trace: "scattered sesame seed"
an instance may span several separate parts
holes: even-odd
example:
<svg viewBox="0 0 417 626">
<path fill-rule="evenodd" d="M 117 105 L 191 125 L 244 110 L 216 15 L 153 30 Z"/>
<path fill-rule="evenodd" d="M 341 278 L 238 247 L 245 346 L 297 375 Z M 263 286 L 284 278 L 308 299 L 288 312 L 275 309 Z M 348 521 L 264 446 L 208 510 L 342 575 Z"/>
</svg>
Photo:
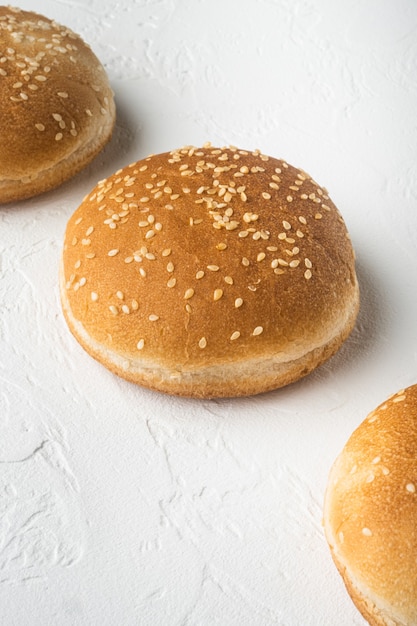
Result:
<svg viewBox="0 0 417 626">
<path fill-rule="evenodd" d="M 306 270 L 304 274 L 305 279 L 307 280 L 311 279 L 312 275 L 312 274 L 311 270 Z"/>
<path fill-rule="evenodd" d="M 240 336 L 240 332 L 238 331 L 234 331 L 236 332 L 233 332 L 230 338 L 231 341 L 233 341 L 239 338 Z"/>
<path fill-rule="evenodd" d="M 416 488 L 414 484 L 412 483 L 408 483 L 406 486 L 406 490 L 410 493 L 414 493 L 416 492 Z"/>
<path fill-rule="evenodd" d="M 111 250 L 107 253 L 109 257 L 111 257 L 115 256 L 119 253 L 119 249 L 113 249 Z"/>
<path fill-rule="evenodd" d="M 196 275 L 196 279 L 201 279 L 205 275 L 204 271 L 200 270 L 198 271 L 197 271 Z"/>
<path fill-rule="evenodd" d="M 95 302 L 98 300 L 98 294 L 95 292 L 91 292 L 91 299 L 94 303 Z"/>
<path fill-rule="evenodd" d="M 149 320 L 150 321 L 158 321 L 160 319 L 158 315 L 152 314 L 151 315 L 150 314 L 148 318 Z"/>
<path fill-rule="evenodd" d="M 192 298 L 195 292 L 194 293 L 194 289 L 190 288 L 189 288 L 185 291 L 184 298 L 185 299 L 189 300 L 188 299 Z"/>
<path fill-rule="evenodd" d="M 173 277 L 167 281 L 167 287 L 171 288 L 175 287 L 177 280 L 176 282 L 176 278 Z"/>
<path fill-rule="evenodd" d="M 262 326 L 257 326 L 254 330 L 252 334 L 254 335 L 252 336 L 257 336 L 261 334 L 262 334 L 263 330 L 264 330 Z"/>
<path fill-rule="evenodd" d="M 363 528 L 362 529 L 362 534 L 369 537 L 370 536 L 372 536 L 372 532 L 369 528 L 365 527 Z"/>
<path fill-rule="evenodd" d="M 204 349 L 207 345 L 207 341 L 205 337 L 203 337 L 199 340 L 198 344 L 201 349 Z"/>
<path fill-rule="evenodd" d="M 112 305 L 110 305 L 109 308 L 110 312 L 115 315 L 117 315 L 119 312 L 118 308 L 116 306 Z"/>
<path fill-rule="evenodd" d="M 208 265 L 207 268 L 208 269 L 211 271 L 216 272 L 220 270 L 219 266 L 215 265 Z"/>
<path fill-rule="evenodd" d="M 138 350 L 142 350 L 144 346 L 144 339 L 140 339 L 137 344 L 137 348 Z"/>
</svg>

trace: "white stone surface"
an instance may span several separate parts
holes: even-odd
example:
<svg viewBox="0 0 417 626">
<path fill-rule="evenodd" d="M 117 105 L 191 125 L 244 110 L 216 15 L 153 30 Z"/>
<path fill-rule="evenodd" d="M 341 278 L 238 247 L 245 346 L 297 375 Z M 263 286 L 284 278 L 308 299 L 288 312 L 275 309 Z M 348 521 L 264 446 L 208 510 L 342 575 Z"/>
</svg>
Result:
<svg viewBox="0 0 417 626">
<path fill-rule="evenodd" d="M 54 192 L 0 209 L 0 624 L 10 626 L 360 626 L 365 623 L 349 599 L 330 557 L 321 526 L 323 496 L 330 466 L 354 428 L 389 394 L 417 381 L 417 3 L 413 0 L 150 0 L 21 0 L 20 7 L 39 11 L 74 29 L 90 44 L 109 72 L 118 107 L 117 127 L 111 144 L 86 170 Z M 356 330 L 337 356 L 299 384 L 258 397 L 237 400 L 191 401 L 150 392 L 120 380 L 90 358 L 71 337 L 61 315 L 57 285 L 58 263 L 67 219 L 97 181 L 127 163 L 152 153 L 207 141 L 258 149 L 305 169 L 327 189 L 346 219 L 356 251 L 363 303 Z"/>
</svg>

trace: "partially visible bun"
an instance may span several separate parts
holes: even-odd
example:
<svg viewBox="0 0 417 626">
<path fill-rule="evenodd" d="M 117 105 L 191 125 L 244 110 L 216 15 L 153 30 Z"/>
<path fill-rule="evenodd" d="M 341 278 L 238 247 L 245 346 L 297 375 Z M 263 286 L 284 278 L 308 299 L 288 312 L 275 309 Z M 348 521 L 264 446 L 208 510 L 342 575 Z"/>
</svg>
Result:
<svg viewBox="0 0 417 626">
<path fill-rule="evenodd" d="M 352 247 L 345 224 L 326 191 L 302 171 L 278 159 L 232 147 L 215 148 L 208 144 L 200 148 L 188 147 L 149 157 L 122 169 L 98 184 L 82 203 L 67 224 L 61 271 L 61 296 L 64 313 L 72 333 L 91 355 L 124 378 L 165 392 L 196 397 L 252 395 L 286 385 L 305 375 L 335 353 L 352 329 L 358 312 L 359 298 Z"/>
<path fill-rule="evenodd" d="M 69 29 L 35 13 L 0 5 L 0 204 L 30 197 L 55 187 L 74 175 L 89 163 L 110 139 L 115 121 L 115 107 L 113 95 L 105 70 L 88 45 Z"/>
<path fill-rule="evenodd" d="M 331 469 L 324 507 L 324 528 L 335 563 L 356 606 L 372 626 L 417 626 L 417 384 L 395 394 L 371 413 L 352 435 Z"/>
</svg>

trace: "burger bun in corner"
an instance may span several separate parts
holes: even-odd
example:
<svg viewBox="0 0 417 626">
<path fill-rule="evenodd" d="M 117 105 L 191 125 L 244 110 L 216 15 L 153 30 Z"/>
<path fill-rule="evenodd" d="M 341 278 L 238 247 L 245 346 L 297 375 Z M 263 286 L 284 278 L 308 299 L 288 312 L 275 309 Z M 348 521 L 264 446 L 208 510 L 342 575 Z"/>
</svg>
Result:
<svg viewBox="0 0 417 626">
<path fill-rule="evenodd" d="M 324 503 L 324 528 L 334 561 L 356 606 L 371 626 L 417 626 L 417 384 L 396 393 L 372 412 L 353 433 L 331 469 Z"/>
<path fill-rule="evenodd" d="M 115 106 L 113 94 L 104 68 L 91 49 L 80 37 L 69 29 L 39 14 L 6 6 L 0 7 L 0 204 L 31 197 L 54 188 L 80 171 L 100 152 L 111 136 L 115 121 Z"/>
</svg>

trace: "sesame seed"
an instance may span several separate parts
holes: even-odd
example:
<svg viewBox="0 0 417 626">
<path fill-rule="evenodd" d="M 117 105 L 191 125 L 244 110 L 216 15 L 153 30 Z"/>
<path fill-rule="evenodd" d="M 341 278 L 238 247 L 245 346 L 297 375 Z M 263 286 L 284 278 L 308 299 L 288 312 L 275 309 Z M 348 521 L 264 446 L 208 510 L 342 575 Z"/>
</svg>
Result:
<svg viewBox="0 0 417 626">
<path fill-rule="evenodd" d="M 231 341 L 233 341 L 239 338 L 240 336 L 240 332 L 238 331 L 234 331 L 236 332 L 233 332 L 230 338 Z"/>
<path fill-rule="evenodd" d="M 211 271 L 216 272 L 220 270 L 219 266 L 215 265 L 208 265 L 207 268 L 208 269 Z"/>
<path fill-rule="evenodd" d="M 215 289 L 214 294 L 213 292 L 213 297 L 214 301 L 218 301 L 223 295 L 223 290 L 221 289 Z"/>
<path fill-rule="evenodd" d="M 172 288 L 176 285 L 176 278 L 172 278 L 167 281 L 167 287 Z"/>
<path fill-rule="evenodd" d="M 151 315 L 150 314 L 148 318 L 149 320 L 150 321 L 158 321 L 160 319 L 158 315 L 152 314 Z"/>
<path fill-rule="evenodd" d="M 232 285 L 234 283 L 233 278 L 229 276 L 225 276 L 224 279 L 224 280 L 227 284 Z"/>
<path fill-rule="evenodd" d="M 40 131 L 41 131 L 41 132 L 45 130 L 45 126 L 43 124 L 39 123 L 37 123 L 36 125 L 35 123 L 35 128 Z"/>
<path fill-rule="evenodd" d="M 252 334 L 254 335 L 252 336 L 257 336 L 261 334 L 262 334 L 263 330 L 264 330 L 262 326 L 257 326 L 254 330 Z"/>
<path fill-rule="evenodd" d="M 366 536 L 372 536 L 372 532 L 369 528 L 365 527 L 363 528 L 362 529 L 362 534 Z"/>
<path fill-rule="evenodd" d="M 162 256 L 165 257 L 169 256 L 171 254 L 172 250 L 169 248 L 162 250 Z"/>
<path fill-rule="evenodd" d="M 195 292 L 194 293 L 194 289 L 190 288 L 189 288 L 185 291 L 184 298 L 185 299 L 189 300 L 188 299 L 192 298 Z"/>
<path fill-rule="evenodd" d="M 260 262 L 264 260 L 266 256 L 267 255 L 263 252 L 262 252 L 257 255 L 257 261 Z"/>
<path fill-rule="evenodd" d="M 204 349 L 207 345 L 207 341 L 205 337 L 203 337 L 199 340 L 198 344 L 201 349 Z"/>
<path fill-rule="evenodd" d="M 312 275 L 311 269 L 310 271 L 309 269 L 305 271 L 304 276 L 307 280 L 311 279 Z"/>
<path fill-rule="evenodd" d="M 306 267 L 307 268 L 311 269 L 312 267 L 312 263 L 310 259 L 309 258 L 305 258 L 304 262 Z"/>
<path fill-rule="evenodd" d="M 109 308 L 110 312 L 115 315 L 117 315 L 119 312 L 118 308 L 116 306 L 112 305 L 110 305 Z"/>
<path fill-rule="evenodd" d="M 91 299 L 94 303 L 95 302 L 98 300 L 98 294 L 95 292 L 91 292 Z"/>
<path fill-rule="evenodd" d="M 197 271 L 196 275 L 196 279 L 201 279 L 205 275 L 204 271 L 200 270 L 198 271 Z"/>
<path fill-rule="evenodd" d="M 137 348 L 138 350 L 142 350 L 144 346 L 144 339 L 140 339 L 137 344 Z"/>
<path fill-rule="evenodd" d="M 242 261 L 242 265 L 244 265 L 246 267 L 250 265 L 250 261 L 245 257 L 243 257 L 241 263 Z"/>
<path fill-rule="evenodd" d="M 167 268 L 166 268 L 169 273 L 172 273 L 174 270 L 174 264 L 171 262 L 170 261 L 167 265 Z"/>
<path fill-rule="evenodd" d="M 117 291 L 116 294 L 117 298 L 121 300 L 125 299 L 124 298 L 124 296 L 123 292 L 119 291 Z"/>
<path fill-rule="evenodd" d="M 271 199 L 271 195 L 269 193 L 265 192 L 263 192 L 262 195 L 263 198 L 268 200 Z"/>
<path fill-rule="evenodd" d="M 130 308 L 125 304 L 123 304 L 122 307 L 122 312 L 126 314 L 130 314 Z"/>
<path fill-rule="evenodd" d="M 406 490 L 410 493 L 414 493 L 416 492 L 416 488 L 414 484 L 412 483 L 408 483 L 406 486 Z"/>
<path fill-rule="evenodd" d="M 113 249 L 108 252 L 108 256 L 111 257 L 115 256 L 119 253 L 119 249 Z"/>
<path fill-rule="evenodd" d="M 55 140 L 58 141 L 59 141 L 63 138 L 63 134 L 61 133 L 57 133 L 55 136 Z"/>
<path fill-rule="evenodd" d="M 243 299 L 239 297 L 235 299 L 235 308 L 238 308 L 242 306 L 243 304 Z"/>
</svg>

